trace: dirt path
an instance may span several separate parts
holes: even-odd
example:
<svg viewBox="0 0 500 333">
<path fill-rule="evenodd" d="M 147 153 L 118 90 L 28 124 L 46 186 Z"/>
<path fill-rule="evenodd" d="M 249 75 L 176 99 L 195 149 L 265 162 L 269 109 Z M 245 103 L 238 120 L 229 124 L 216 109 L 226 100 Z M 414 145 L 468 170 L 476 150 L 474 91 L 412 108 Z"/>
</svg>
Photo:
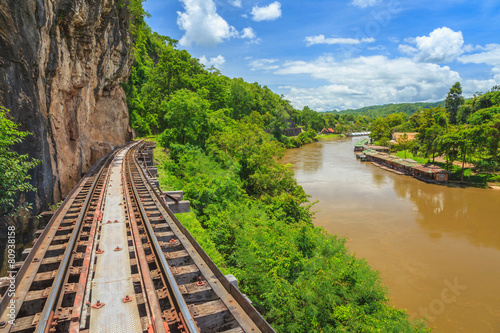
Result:
<svg viewBox="0 0 500 333">
<path fill-rule="evenodd" d="M 443 156 L 437 156 L 439 157 L 435 157 L 435 162 L 445 163 L 447 162 L 444 158 Z M 462 162 L 460 161 L 454 161 L 453 164 L 457 166 L 462 167 Z M 464 166 L 466 168 L 473 168 L 474 166 L 474 165 L 469 163 L 465 163 Z M 431 164 L 432 163 L 432 159 L 430 159 Z"/>
</svg>

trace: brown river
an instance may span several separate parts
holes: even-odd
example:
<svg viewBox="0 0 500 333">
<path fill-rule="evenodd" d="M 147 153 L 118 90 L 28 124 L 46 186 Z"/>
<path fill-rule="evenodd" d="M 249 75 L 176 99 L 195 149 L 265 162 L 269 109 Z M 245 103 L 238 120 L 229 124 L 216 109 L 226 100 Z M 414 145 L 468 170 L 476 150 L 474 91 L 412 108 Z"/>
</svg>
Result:
<svg viewBox="0 0 500 333">
<path fill-rule="evenodd" d="M 362 139 L 358 137 L 319 142 L 288 150 L 282 162 L 292 164 L 298 182 L 316 203 L 315 225 L 324 227 L 329 233 L 347 237 L 350 250 L 358 256 L 366 259 L 371 266 L 379 272 L 383 282 L 390 292 L 390 303 L 400 308 L 406 308 L 412 317 L 426 317 L 428 326 L 435 332 L 500 332 L 500 190 L 469 188 L 455 188 L 424 183 L 408 176 L 397 175 L 356 159 L 353 150 L 355 142 Z"/>
</svg>

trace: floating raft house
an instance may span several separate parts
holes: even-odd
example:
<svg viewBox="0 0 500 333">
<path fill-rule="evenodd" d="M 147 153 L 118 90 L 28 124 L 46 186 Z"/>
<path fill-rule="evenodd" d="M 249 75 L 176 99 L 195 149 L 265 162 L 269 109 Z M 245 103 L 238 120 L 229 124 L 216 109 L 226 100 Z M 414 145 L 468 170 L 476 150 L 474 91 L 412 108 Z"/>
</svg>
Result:
<svg viewBox="0 0 500 333">
<path fill-rule="evenodd" d="M 430 164 L 423 165 L 411 159 L 402 159 L 394 155 L 376 151 L 371 149 L 366 149 L 363 153 L 368 161 L 376 162 L 382 165 L 404 173 L 425 181 L 436 182 L 444 182 L 448 180 L 449 172 L 437 166 Z"/>
</svg>

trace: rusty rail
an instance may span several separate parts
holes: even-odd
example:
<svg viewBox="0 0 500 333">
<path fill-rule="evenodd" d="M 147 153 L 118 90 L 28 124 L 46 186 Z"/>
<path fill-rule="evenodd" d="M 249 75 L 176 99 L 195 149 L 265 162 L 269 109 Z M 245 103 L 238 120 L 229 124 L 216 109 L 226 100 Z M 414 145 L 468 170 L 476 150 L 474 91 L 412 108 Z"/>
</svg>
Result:
<svg viewBox="0 0 500 333">
<path fill-rule="evenodd" d="M 101 168 L 95 178 L 77 219 L 75 227 L 67 246 L 65 252 L 54 280 L 38 324 L 34 333 L 45 333 L 48 327 L 50 318 L 55 306 L 57 299 L 60 295 L 60 291 L 63 284 L 63 279 L 66 274 L 75 244 L 85 215 L 88 209 L 90 201 L 97 187 L 98 182 L 105 169 Z M 105 165 L 109 165 L 114 155 L 113 153 L 107 161 Z M 105 177 L 107 180 L 107 169 Z M 102 191 L 100 198 L 102 198 Z"/>
</svg>

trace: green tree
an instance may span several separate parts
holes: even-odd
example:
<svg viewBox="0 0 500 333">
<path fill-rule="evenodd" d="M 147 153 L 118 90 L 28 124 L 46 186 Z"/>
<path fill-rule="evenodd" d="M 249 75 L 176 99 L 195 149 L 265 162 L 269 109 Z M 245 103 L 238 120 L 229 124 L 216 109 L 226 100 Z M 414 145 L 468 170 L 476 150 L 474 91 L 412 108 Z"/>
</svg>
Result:
<svg viewBox="0 0 500 333">
<path fill-rule="evenodd" d="M 456 82 L 452 87 L 446 97 L 445 102 L 445 106 L 449 114 L 451 124 L 457 124 L 457 114 L 460 106 L 464 103 L 464 99 L 462 95 L 462 90 L 460 82 Z"/>
<path fill-rule="evenodd" d="M 27 205 L 16 207 L 15 203 L 16 198 L 22 193 L 37 190 L 28 182 L 31 178 L 29 171 L 41 162 L 26 155 L 21 155 L 11 149 L 13 145 L 21 143 L 23 139 L 31 133 L 18 130 L 18 125 L 8 118 L 8 110 L 0 106 L 0 217 L 16 214 L 21 209 L 31 207 Z"/>
<path fill-rule="evenodd" d="M 290 116 L 286 109 L 284 105 L 278 105 L 273 111 L 272 116 L 272 120 L 269 126 L 271 130 L 271 132 L 276 138 L 280 139 L 282 134 L 282 131 L 287 128 L 289 128 L 289 124 Z"/>
<path fill-rule="evenodd" d="M 396 143 L 395 148 L 399 151 L 404 151 L 404 157 L 406 160 L 407 151 L 409 150 L 413 150 L 414 146 L 415 148 L 416 143 L 414 140 L 410 140 L 408 137 L 407 133 L 404 133 L 401 137 L 400 135 L 396 141 Z"/>
<path fill-rule="evenodd" d="M 426 157 L 432 154 L 433 162 L 435 157 L 435 156 L 439 151 L 438 147 L 439 147 L 437 140 L 439 136 L 445 133 L 447 126 L 448 119 L 447 116 L 446 111 L 442 106 L 421 110 L 419 113 L 420 118 L 418 122 L 420 125 L 418 129 L 419 134 L 417 135 L 417 139 L 420 144 L 420 149 Z"/>
<path fill-rule="evenodd" d="M 385 139 L 385 141 L 389 140 L 391 135 L 391 130 L 388 124 L 385 120 L 384 118 L 377 118 L 372 122 L 371 127 L 371 131 L 370 138 L 374 141 L 380 141 Z"/>
<path fill-rule="evenodd" d="M 478 132 L 478 128 L 470 128 L 466 125 L 463 126 L 450 128 L 446 134 L 440 137 L 439 142 L 441 149 L 445 154 L 448 160 L 448 163 L 451 164 L 460 157 L 462 163 L 461 170 L 461 180 L 463 183 L 464 175 L 465 163 L 469 161 L 475 149 L 479 145 L 480 137 Z"/>
<path fill-rule="evenodd" d="M 494 159 L 495 163 L 498 163 L 498 152 L 500 145 L 500 107 L 491 107 L 493 108 L 484 109 L 479 111 L 475 113 L 470 117 L 469 121 L 471 125 L 478 126 L 482 125 L 486 126 L 486 144 L 488 148 L 489 152 Z"/>
<path fill-rule="evenodd" d="M 321 131 L 324 127 L 325 123 L 322 116 L 317 112 L 311 109 L 307 106 L 305 106 L 302 111 L 301 116 L 301 123 L 308 129 L 312 128 L 313 129 L 317 132 Z"/>
<path fill-rule="evenodd" d="M 165 122 L 167 129 L 164 130 L 160 137 L 161 144 L 168 147 L 173 144 L 190 144 L 203 147 L 210 133 L 209 122 L 209 111 L 210 103 L 198 94 L 189 90 L 183 89 L 176 91 L 169 102 L 165 103 L 166 107 Z"/>
</svg>

